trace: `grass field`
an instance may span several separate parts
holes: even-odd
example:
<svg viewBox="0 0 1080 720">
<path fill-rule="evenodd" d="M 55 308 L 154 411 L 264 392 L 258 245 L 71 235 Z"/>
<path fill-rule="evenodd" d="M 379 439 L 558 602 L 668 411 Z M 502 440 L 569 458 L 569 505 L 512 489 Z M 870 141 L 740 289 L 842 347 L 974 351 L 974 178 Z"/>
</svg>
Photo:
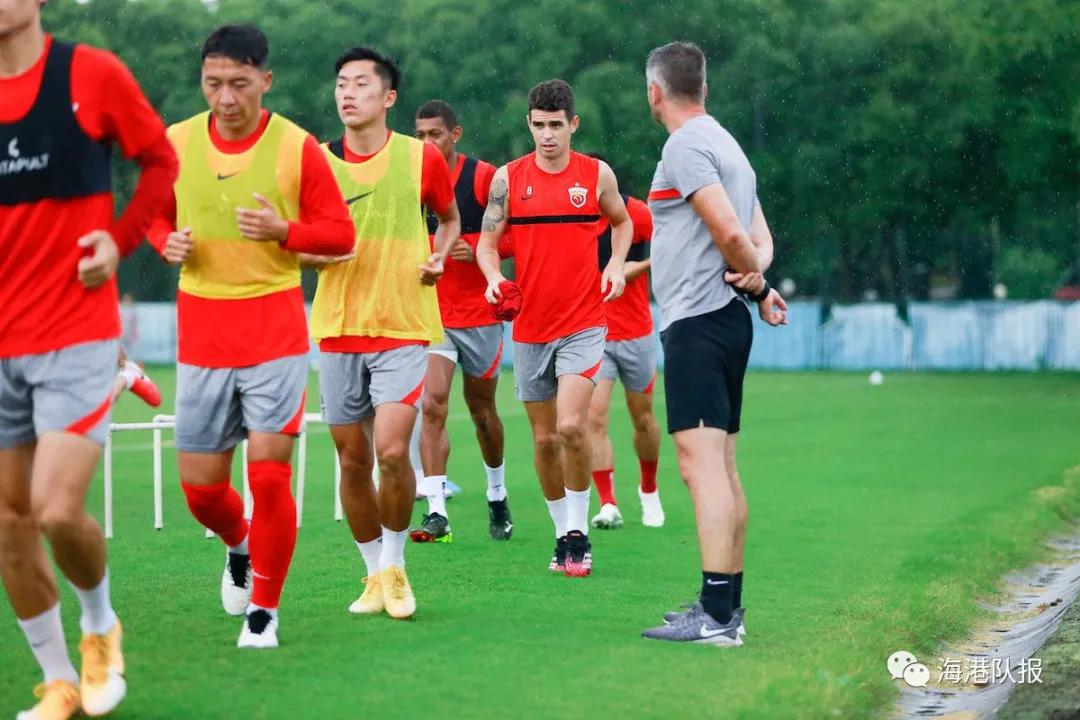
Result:
<svg viewBox="0 0 1080 720">
<path fill-rule="evenodd" d="M 669 522 L 663 530 L 642 529 L 631 477 L 636 475 L 626 411 L 616 406 L 613 419 L 625 530 L 594 534 L 595 574 L 583 581 L 548 574 L 553 532 L 533 473 L 528 423 L 506 376 L 499 392 L 507 430 L 508 481 L 516 528 L 510 544 L 488 541 L 481 461 L 462 402 L 453 404 L 450 476 L 466 490 L 449 504 L 456 540 L 450 545 L 408 547 L 406 559 L 420 608 L 413 622 L 349 616 L 345 609 L 358 593 L 362 564 L 344 525 L 332 522 L 332 452 L 324 427 L 312 432 L 304 522 L 282 611 L 281 650 L 259 653 L 234 648 L 241 621 L 222 614 L 217 594 L 223 554 L 218 541 L 205 541 L 182 501 L 171 450 L 166 453 L 165 530 L 152 530 L 150 433 L 129 433 L 116 439 L 116 538 L 109 543 L 115 604 L 126 626 L 129 696 L 116 718 L 412 718 L 443 717 L 870 718 L 885 713 L 896 692 L 883 664 L 890 653 L 901 648 L 930 657 L 938 639 L 960 635 L 979 612 L 973 600 L 993 591 L 995 581 L 1009 568 L 1027 563 L 1040 551 L 1037 541 L 1080 510 L 1077 488 L 1062 486 L 1063 471 L 1080 463 L 1080 375 L 890 375 L 883 387 L 870 387 L 864 374 L 752 374 L 748 380 L 740 463 L 751 507 L 746 584 L 748 643 L 739 649 L 673 646 L 641 640 L 640 630 L 657 622 L 661 612 L 693 597 L 700 579 L 689 496 L 676 473 L 671 440 L 664 436 L 660 483 Z M 38 673 L 6 603 L 0 607 L 0 718 L 28 705 Z M 73 653 L 77 644 L 77 603 L 65 585 L 62 600 Z M 147 419 L 151 413 L 128 396 L 117 408 L 117 420 Z M 154 369 L 171 406 L 172 370 Z M 91 498 L 95 513 L 102 507 L 99 482 Z"/>
</svg>

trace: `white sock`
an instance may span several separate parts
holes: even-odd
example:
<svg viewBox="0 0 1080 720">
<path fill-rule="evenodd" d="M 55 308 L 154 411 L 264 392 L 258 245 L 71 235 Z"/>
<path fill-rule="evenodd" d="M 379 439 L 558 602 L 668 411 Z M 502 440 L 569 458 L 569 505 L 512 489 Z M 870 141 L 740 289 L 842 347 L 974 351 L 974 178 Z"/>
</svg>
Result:
<svg viewBox="0 0 1080 720">
<path fill-rule="evenodd" d="M 408 534 L 408 530 L 394 531 L 383 526 L 382 547 L 379 566 L 382 571 L 394 565 L 402 569 L 405 565 L 404 554 L 405 545 Z"/>
<path fill-rule="evenodd" d="M 382 537 L 367 542 L 363 542 L 356 541 L 356 545 L 360 552 L 366 567 L 366 576 L 371 577 L 376 576 L 380 569 L 380 558 L 382 550 Z"/>
<path fill-rule="evenodd" d="M 579 531 L 588 535 L 588 517 L 591 494 L 591 490 L 576 491 L 566 488 L 567 516 L 567 531 Z"/>
<path fill-rule="evenodd" d="M 110 602 L 108 568 L 100 582 L 96 587 L 89 590 L 84 590 L 72 584 L 74 590 L 79 599 L 82 609 L 82 615 L 80 621 L 80 628 L 84 634 L 104 635 L 110 631 L 118 620 Z"/>
<path fill-rule="evenodd" d="M 446 506 L 445 487 L 447 476 L 445 475 L 423 477 L 421 481 L 422 492 L 427 498 L 429 513 L 438 513 L 444 517 L 448 517 Z"/>
<path fill-rule="evenodd" d="M 143 372 L 139 366 L 131 360 L 127 360 L 124 367 L 120 372 L 125 380 L 126 389 L 130 389 L 136 380 L 143 376 Z"/>
<path fill-rule="evenodd" d="M 242 541 L 237 546 L 228 546 L 228 551 L 235 554 L 244 555 L 249 555 L 248 542 L 248 536 L 246 535 Z"/>
<path fill-rule="evenodd" d="M 505 461 L 496 468 L 488 467 L 485 462 L 484 466 L 487 476 L 487 498 L 489 502 L 500 501 L 506 499 L 507 495 L 505 484 Z"/>
<path fill-rule="evenodd" d="M 564 497 L 557 500 L 546 500 L 551 518 L 555 527 L 555 537 L 560 538 L 567 534 L 567 498 Z"/>
<path fill-rule="evenodd" d="M 44 681 L 48 683 L 57 680 L 65 680 L 77 686 L 79 682 L 79 675 L 70 660 L 61 622 L 60 605 L 58 603 L 38 616 L 25 620 L 20 619 L 18 622 L 29 644 L 33 654 L 44 674 Z"/>
</svg>

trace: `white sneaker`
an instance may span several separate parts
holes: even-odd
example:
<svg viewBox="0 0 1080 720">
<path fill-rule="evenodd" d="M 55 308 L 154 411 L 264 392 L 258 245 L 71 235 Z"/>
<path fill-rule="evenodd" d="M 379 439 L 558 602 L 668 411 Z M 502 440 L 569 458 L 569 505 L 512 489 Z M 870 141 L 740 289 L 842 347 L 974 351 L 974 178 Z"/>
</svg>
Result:
<svg viewBox="0 0 1080 720">
<path fill-rule="evenodd" d="M 238 648 L 268 649 L 279 647 L 277 632 L 279 623 L 277 616 L 263 609 L 257 609 L 247 614 L 237 645 Z"/>
<path fill-rule="evenodd" d="M 221 583 L 221 602 L 226 613 L 233 616 L 241 616 L 245 614 L 251 599 L 253 580 L 250 556 L 227 552 L 226 561 Z"/>
<path fill-rule="evenodd" d="M 617 506 L 611 503 L 602 505 L 598 514 L 592 518 L 591 522 L 592 528 L 603 529 L 618 529 L 623 527 L 623 518 Z"/>
<path fill-rule="evenodd" d="M 642 506 L 642 524 L 646 527 L 651 527 L 658 528 L 663 526 L 665 522 L 665 515 L 661 503 L 658 490 L 651 493 L 643 493 L 639 486 L 638 493 Z"/>
</svg>

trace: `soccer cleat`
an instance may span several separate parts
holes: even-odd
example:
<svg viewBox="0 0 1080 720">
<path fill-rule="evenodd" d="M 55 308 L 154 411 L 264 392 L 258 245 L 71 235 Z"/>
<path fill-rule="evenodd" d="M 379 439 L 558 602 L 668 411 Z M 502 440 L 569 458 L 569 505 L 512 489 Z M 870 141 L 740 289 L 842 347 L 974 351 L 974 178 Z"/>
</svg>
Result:
<svg viewBox="0 0 1080 720">
<path fill-rule="evenodd" d="M 162 400 L 160 390 L 153 381 L 148 377 L 140 366 L 129 359 L 119 373 L 124 377 L 126 386 L 131 392 L 141 399 L 148 405 L 155 408 L 160 406 Z"/>
<path fill-rule="evenodd" d="M 623 519 L 621 513 L 616 505 L 608 503 L 602 506 L 598 514 L 592 518 L 591 522 L 592 528 L 603 529 L 618 529 L 623 527 Z"/>
<path fill-rule="evenodd" d="M 383 590 L 383 600 L 387 614 L 396 619 L 407 619 L 412 617 L 416 609 L 415 597 L 403 568 L 396 566 L 391 566 L 379 572 L 379 581 Z"/>
<path fill-rule="evenodd" d="M 577 530 L 567 533 L 567 548 L 565 564 L 565 573 L 567 577 L 585 577 L 591 574 L 592 566 L 591 545 L 587 535 Z"/>
<path fill-rule="evenodd" d="M 488 501 L 489 515 L 489 531 L 490 537 L 494 540 L 508 540 L 512 537 L 513 525 L 508 500 L 504 498 L 503 500 L 495 501 Z"/>
<path fill-rule="evenodd" d="M 549 565 L 549 571 L 556 572 L 561 574 L 565 572 L 565 569 L 568 543 L 566 535 L 556 539 L 555 549 Z"/>
<path fill-rule="evenodd" d="M 125 668 L 122 653 L 122 626 L 118 619 L 112 629 L 103 635 L 84 634 L 80 643 L 80 650 L 82 661 L 80 686 L 81 704 L 84 713 L 90 716 L 100 716 L 111 712 L 122 701 L 126 694 Z"/>
<path fill-rule="evenodd" d="M 447 518 L 440 514 L 434 512 L 424 516 L 423 520 L 420 526 L 410 531 L 410 537 L 413 542 L 422 543 L 440 542 L 445 544 L 453 541 L 453 533 Z"/>
<path fill-rule="evenodd" d="M 676 618 L 673 622 L 645 630 L 642 635 L 646 639 L 725 646 L 740 646 L 744 643 L 738 631 L 740 620 L 734 613 L 729 623 L 722 624 L 706 613 L 698 603 Z"/>
<path fill-rule="evenodd" d="M 642 508 L 642 522 L 643 526 L 648 527 L 658 528 L 663 526 L 665 522 L 665 514 L 660 501 L 659 492 L 643 493 L 639 486 L 638 493 Z"/>
<path fill-rule="evenodd" d="M 79 714 L 81 701 L 79 689 L 70 682 L 63 680 L 55 680 L 49 683 L 41 683 L 34 688 L 34 696 L 40 700 L 33 708 L 19 712 L 16 716 L 16 720 L 66 720 Z"/>
<path fill-rule="evenodd" d="M 278 634 L 279 619 L 267 610 L 259 608 L 247 613 L 237 644 L 237 648 L 270 649 L 279 647 Z"/>
<path fill-rule="evenodd" d="M 358 599 L 349 606 L 349 612 L 355 614 L 377 614 L 382 612 L 385 608 L 384 598 L 379 575 L 363 577 L 365 589 Z"/>
<path fill-rule="evenodd" d="M 227 552 L 226 562 L 221 583 L 221 602 L 226 613 L 233 616 L 240 616 L 245 615 L 252 596 L 253 581 L 250 555 Z"/>
<path fill-rule="evenodd" d="M 691 610 L 697 609 L 701 609 L 700 601 L 693 603 L 687 603 L 680 606 L 685 609 L 677 612 L 673 611 L 664 613 L 664 620 L 665 624 L 670 624 L 674 622 Z M 744 622 L 745 612 L 745 608 L 738 608 L 733 611 L 733 616 L 738 622 L 738 632 L 740 636 L 745 637 L 746 633 Z"/>
</svg>

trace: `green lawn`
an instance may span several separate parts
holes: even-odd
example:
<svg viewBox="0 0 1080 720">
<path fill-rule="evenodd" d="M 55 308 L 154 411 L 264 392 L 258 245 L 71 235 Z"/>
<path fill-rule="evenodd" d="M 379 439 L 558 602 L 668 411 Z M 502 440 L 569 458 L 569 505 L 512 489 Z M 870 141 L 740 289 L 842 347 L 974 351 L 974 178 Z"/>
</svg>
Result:
<svg viewBox="0 0 1080 720">
<path fill-rule="evenodd" d="M 453 405 L 451 476 L 466 492 L 449 504 L 456 537 L 451 545 L 408 547 L 408 567 L 420 608 L 413 622 L 351 617 L 345 609 L 358 593 L 362 564 L 345 526 L 332 521 L 332 454 L 325 428 L 312 431 L 304 521 L 282 611 L 281 650 L 259 653 L 235 649 L 241 620 L 224 616 L 217 599 L 223 552 L 189 517 L 175 478 L 174 455 L 166 451 L 165 530 L 152 529 L 150 433 L 130 433 L 116 439 L 116 537 L 109 543 L 115 604 L 125 623 L 130 694 L 116 718 L 408 718 L 447 717 L 867 718 L 883 714 L 896 693 L 883 664 L 892 651 L 903 648 L 931 658 L 936 641 L 959 634 L 978 614 L 973 600 L 990 592 L 1005 570 L 1029 562 L 1039 551 L 1038 541 L 1078 508 L 1076 489 L 1035 492 L 1062 483 L 1064 471 L 1080 463 L 1080 375 L 889 375 L 883 387 L 870 387 L 864 374 L 752 374 L 748 381 L 740 464 L 751 507 L 745 599 L 749 635 L 742 649 L 672 646 L 640 640 L 639 631 L 694 594 L 700 579 L 689 497 L 676 472 L 671 441 L 664 437 L 660 481 L 669 523 L 661 530 L 642 529 L 631 477 L 637 476 L 625 410 L 617 406 L 613 419 L 625 530 L 594 534 L 595 574 L 583 581 L 548 574 L 552 530 L 533 472 L 528 424 L 507 375 L 499 391 L 508 436 L 508 481 L 516 528 L 510 544 L 488 541 L 481 461 L 462 402 Z M 38 673 L 6 603 L 0 610 L 0 718 L 28 705 Z M 70 646 L 76 647 L 77 603 L 66 585 L 62 596 Z M 128 396 L 116 411 L 119 420 L 147 419 L 151 413 Z M 171 404 L 172 370 L 153 370 Z M 100 512 L 100 483 L 91 503 Z"/>
</svg>

